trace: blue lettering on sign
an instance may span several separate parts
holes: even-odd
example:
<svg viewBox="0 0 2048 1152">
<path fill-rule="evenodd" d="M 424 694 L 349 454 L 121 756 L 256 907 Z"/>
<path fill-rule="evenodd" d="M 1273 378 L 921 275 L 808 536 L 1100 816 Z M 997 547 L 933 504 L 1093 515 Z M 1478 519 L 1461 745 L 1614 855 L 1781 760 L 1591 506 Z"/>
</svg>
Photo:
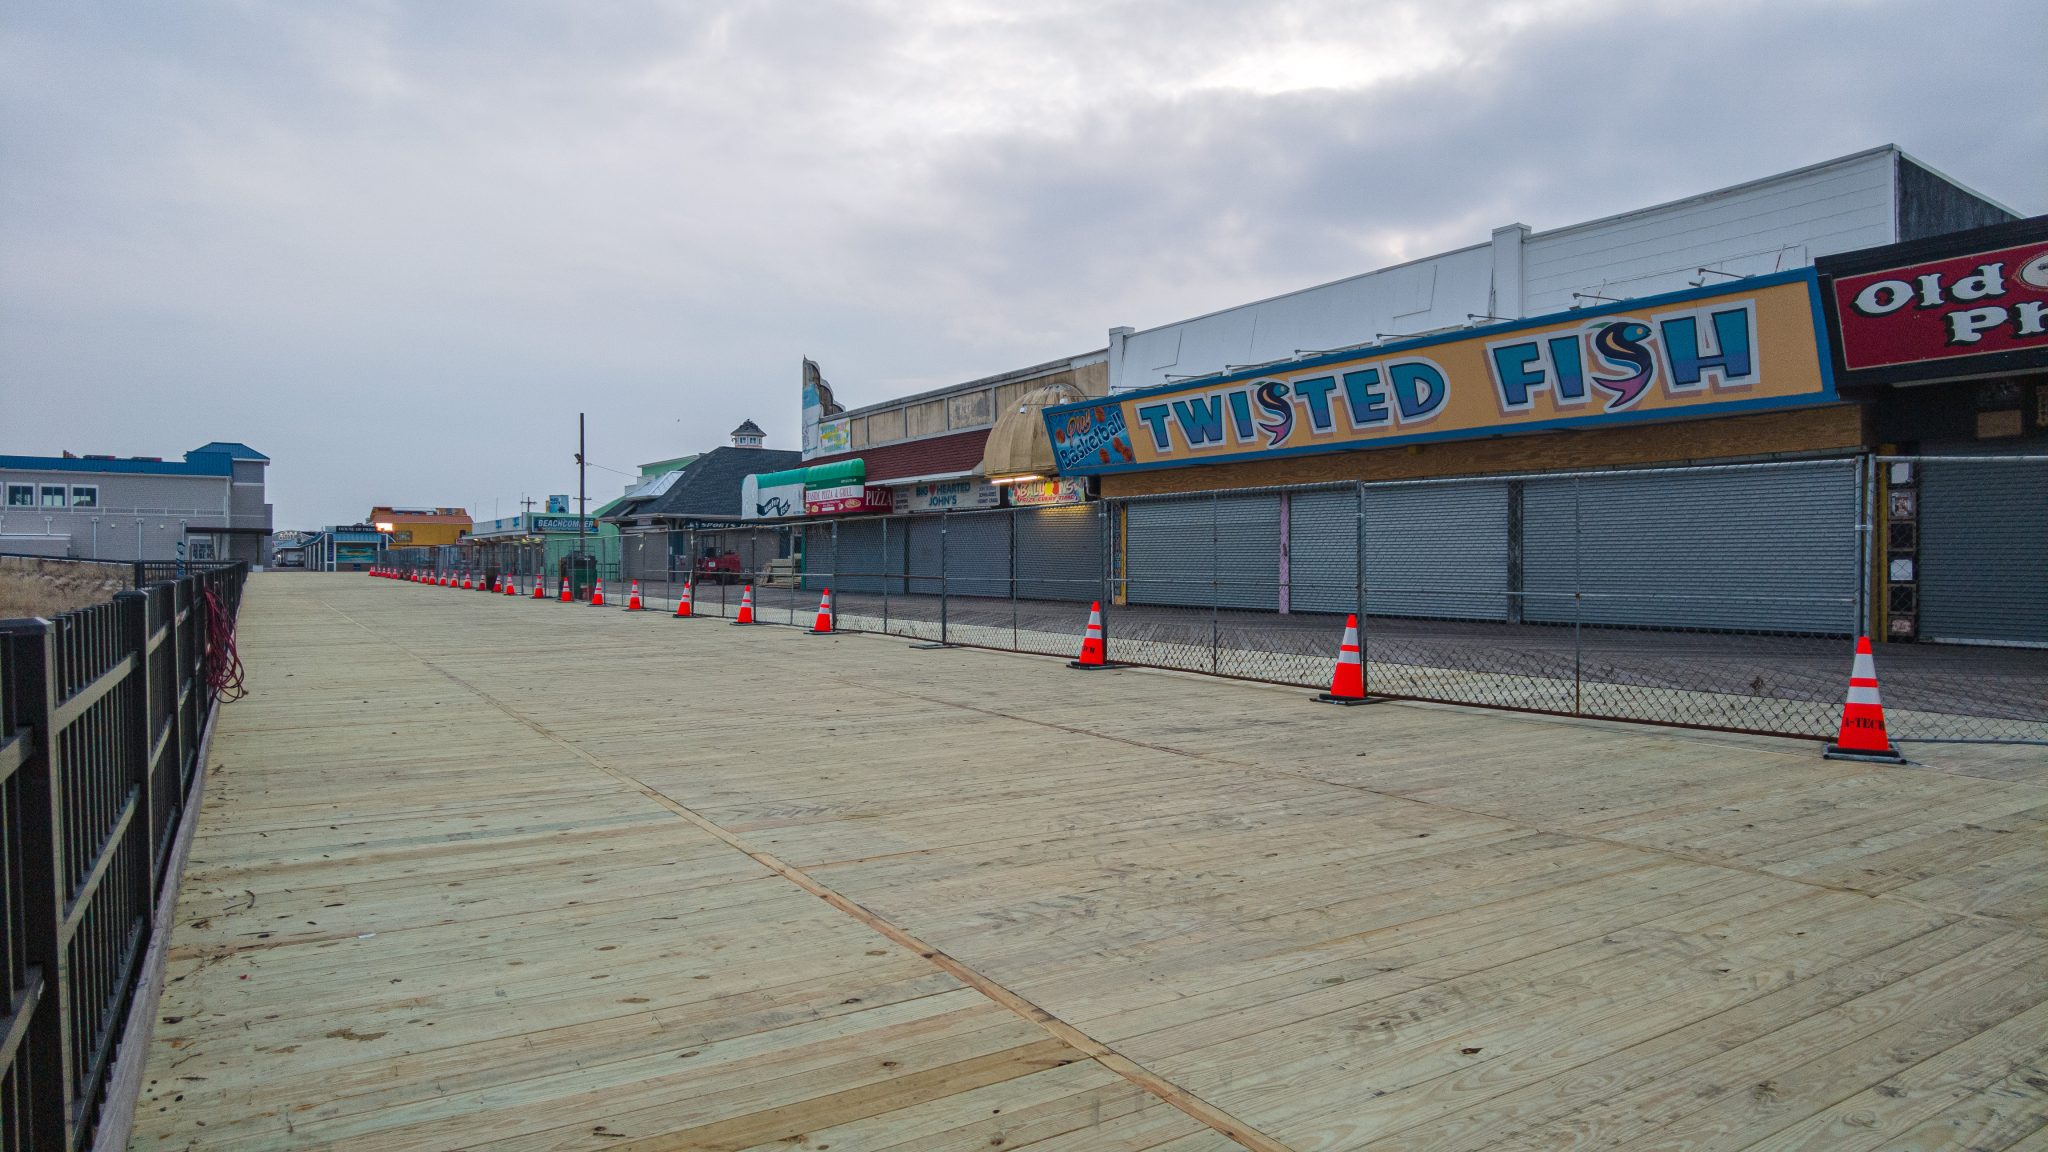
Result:
<svg viewBox="0 0 2048 1152">
<path fill-rule="evenodd" d="M 1391 417 L 1379 372 L 1375 367 L 1344 373 L 1343 382 L 1351 426 L 1355 429 L 1361 429 L 1384 426 L 1390 422 Z"/>
<path fill-rule="evenodd" d="M 1233 430 L 1239 443 L 1251 443 L 1256 438 L 1248 394 L 1240 388 L 1229 393 L 1227 397 L 1229 405 Z"/>
<path fill-rule="evenodd" d="M 1292 387 L 1295 394 L 1306 402 L 1312 430 L 1316 433 L 1327 433 L 1333 429 L 1329 399 L 1329 394 L 1336 385 L 1335 377 L 1322 376 L 1293 382 Z"/>
<path fill-rule="evenodd" d="M 1719 387 L 1739 387 L 1753 382 L 1755 368 L 1751 343 L 1752 306 L 1746 303 L 1742 306 L 1712 311 L 1709 318 L 1716 348 L 1710 352 L 1702 351 L 1697 314 L 1660 318 L 1659 323 L 1670 368 L 1671 391 L 1693 390 L 1707 385 L 1706 372 L 1716 372 Z"/>
<path fill-rule="evenodd" d="M 1580 339 L 1577 334 L 1567 336 L 1551 337 L 1546 343 L 1555 377 L 1555 397 L 1561 403 L 1579 403 L 1587 398 L 1585 375 Z"/>
<path fill-rule="evenodd" d="M 1536 340 L 1510 344 L 1496 345 L 1490 349 L 1494 376 L 1502 407 L 1509 411 L 1526 410 L 1532 406 L 1531 391 L 1549 386 L 1548 374 L 1542 368 L 1543 348 Z"/>
<path fill-rule="evenodd" d="M 1166 427 L 1170 412 L 1169 407 L 1165 404 L 1152 404 L 1139 407 L 1136 412 L 1137 417 L 1147 425 L 1151 433 L 1156 451 L 1163 453 L 1171 451 L 1171 441 Z"/>
<path fill-rule="evenodd" d="M 1174 401 L 1172 408 L 1189 446 L 1196 447 L 1210 443 L 1221 443 L 1224 439 L 1223 415 L 1224 403 L 1222 396 L 1206 396 Z"/>
<path fill-rule="evenodd" d="M 1427 360 L 1394 362 L 1388 369 L 1388 375 L 1395 397 L 1401 423 L 1406 424 L 1423 422 L 1433 418 L 1442 408 L 1448 397 L 1448 385 L 1440 368 Z"/>
</svg>

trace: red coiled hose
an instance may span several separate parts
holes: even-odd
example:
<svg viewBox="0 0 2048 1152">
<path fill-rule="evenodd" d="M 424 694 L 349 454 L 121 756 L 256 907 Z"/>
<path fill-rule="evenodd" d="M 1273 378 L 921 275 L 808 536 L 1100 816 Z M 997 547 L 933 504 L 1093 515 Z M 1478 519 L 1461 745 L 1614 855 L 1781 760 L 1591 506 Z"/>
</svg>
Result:
<svg viewBox="0 0 2048 1152">
<path fill-rule="evenodd" d="M 206 608 L 207 633 L 202 675 L 214 698 L 221 702 L 231 702 L 247 695 L 244 679 L 244 670 L 236 648 L 234 617 L 224 608 L 213 588 L 202 585 L 201 590 Z"/>
</svg>

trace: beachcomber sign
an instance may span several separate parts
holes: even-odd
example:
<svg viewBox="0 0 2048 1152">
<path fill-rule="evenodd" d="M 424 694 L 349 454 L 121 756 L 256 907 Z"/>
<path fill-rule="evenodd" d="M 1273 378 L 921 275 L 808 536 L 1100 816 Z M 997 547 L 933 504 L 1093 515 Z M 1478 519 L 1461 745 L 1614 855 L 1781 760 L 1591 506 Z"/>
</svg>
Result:
<svg viewBox="0 0 2048 1152">
<path fill-rule="evenodd" d="M 1817 279 L 1804 269 L 1719 288 L 1651 297 L 1534 320 L 1332 354 L 1045 410 L 1045 420 L 1062 475 L 1081 475 L 1573 427 L 1712 415 L 1825 402 L 1835 398 L 1821 331 Z"/>
</svg>

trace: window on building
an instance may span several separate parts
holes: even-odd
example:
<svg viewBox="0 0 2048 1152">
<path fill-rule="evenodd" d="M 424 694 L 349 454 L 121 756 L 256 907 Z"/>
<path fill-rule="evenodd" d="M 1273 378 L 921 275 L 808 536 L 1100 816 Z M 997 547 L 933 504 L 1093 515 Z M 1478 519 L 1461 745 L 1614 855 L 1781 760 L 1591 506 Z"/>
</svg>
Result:
<svg viewBox="0 0 2048 1152">
<path fill-rule="evenodd" d="M 868 420 L 864 417 L 850 419 L 848 425 L 849 447 L 853 449 L 858 449 L 866 447 L 868 443 Z M 2048 389 L 2043 389 L 2043 396 L 2048 398 Z M 2048 400 L 2044 400 L 2044 410 L 2048 410 Z"/>
<path fill-rule="evenodd" d="M 949 398 L 948 424 L 953 430 L 980 427 L 990 423 L 992 396 L 988 389 Z"/>
<path fill-rule="evenodd" d="M 6 504 L 10 507 L 33 507 L 35 503 L 35 486 L 31 484 L 15 484 L 11 483 L 6 486 Z"/>
<path fill-rule="evenodd" d="M 67 502 L 67 491 L 65 485 L 41 485 L 41 506 L 46 507 L 65 507 Z"/>
<path fill-rule="evenodd" d="M 193 536 L 188 538 L 188 559 L 196 561 L 210 561 L 215 559 L 215 542 L 212 536 Z"/>
<path fill-rule="evenodd" d="M 91 485 L 72 485 L 70 490 L 71 500 L 71 506 L 79 508 L 95 508 L 99 507 L 97 486 Z"/>
<path fill-rule="evenodd" d="M 934 400 L 915 405 L 906 410 L 906 436 L 913 438 L 920 438 L 942 434 L 946 431 L 946 405 L 944 400 Z"/>
<path fill-rule="evenodd" d="M 872 414 L 869 418 L 869 444 L 882 444 L 904 439 L 904 410 L 899 408 Z"/>
</svg>

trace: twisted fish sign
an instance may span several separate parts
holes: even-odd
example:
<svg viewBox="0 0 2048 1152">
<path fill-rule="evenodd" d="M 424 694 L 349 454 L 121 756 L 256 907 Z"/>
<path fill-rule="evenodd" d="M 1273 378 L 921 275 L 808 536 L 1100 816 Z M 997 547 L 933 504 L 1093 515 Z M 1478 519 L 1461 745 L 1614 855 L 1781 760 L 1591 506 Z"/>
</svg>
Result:
<svg viewBox="0 0 2048 1152">
<path fill-rule="evenodd" d="M 1713 415 L 1823 403 L 1834 399 L 1815 276 L 1803 269 L 1699 291 L 1674 293 L 1538 319 L 1320 356 L 1045 410 L 1044 417 L 1062 475 L 1084 475 L 1441 440 Z"/>
</svg>

